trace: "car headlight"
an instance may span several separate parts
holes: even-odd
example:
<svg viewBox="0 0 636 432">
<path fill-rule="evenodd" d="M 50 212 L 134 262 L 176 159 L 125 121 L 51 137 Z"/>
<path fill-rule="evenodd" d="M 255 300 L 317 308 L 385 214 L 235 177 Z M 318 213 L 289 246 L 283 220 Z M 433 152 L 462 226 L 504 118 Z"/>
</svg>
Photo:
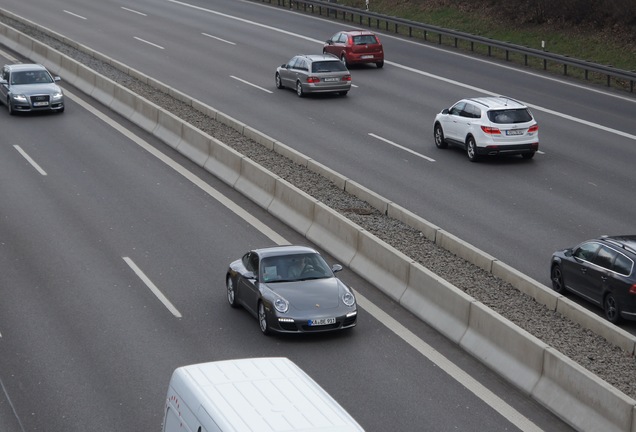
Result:
<svg viewBox="0 0 636 432">
<path fill-rule="evenodd" d="M 14 94 L 16 95 L 12 95 L 12 98 L 17 101 L 22 102 L 26 102 L 27 100 L 26 96 L 21 94 Z"/>
<path fill-rule="evenodd" d="M 53 94 L 52 93 L 51 99 L 54 100 L 58 100 L 62 98 L 63 97 L 63 93 L 60 91 L 61 92 L 57 92 Z"/>
<path fill-rule="evenodd" d="M 345 292 L 342 297 L 342 300 L 345 305 L 349 306 L 353 306 L 355 303 L 355 298 L 352 293 L 348 292 Z"/>
<path fill-rule="evenodd" d="M 286 300 L 281 297 L 277 297 L 274 301 L 274 306 L 278 312 L 284 313 L 288 311 L 289 304 Z"/>
</svg>

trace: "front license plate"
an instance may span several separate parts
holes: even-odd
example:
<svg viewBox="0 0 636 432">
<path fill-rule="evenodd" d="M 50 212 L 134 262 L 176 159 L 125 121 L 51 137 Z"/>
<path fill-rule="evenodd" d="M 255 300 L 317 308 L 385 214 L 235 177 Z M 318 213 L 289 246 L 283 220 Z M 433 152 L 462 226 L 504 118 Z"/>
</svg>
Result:
<svg viewBox="0 0 636 432">
<path fill-rule="evenodd" d="M 323 81 L 326 82 L 334 82 L 338 81 L 338 78 L 333 78 L 334 77 L 330 78 L 324 78 Z"/>
<path fill-rule="evenodd" d="M 321 318 L 323 319 L 319 319 L 309 320 L 308 323 L 309 326 L 316 326 L 327 325 L 336 323 L 336 318 Z"/>
<path fill-rule="evenodd" d="M 34 101 L 33 106 L 48 106 L 49 104 L 49 103 L 45 101 L 43 102 L 35 102 Z"/>
<path fill-rule="evenodd" d="M 506 135 L 523 135 L 524 131 L 522 130 L 507 130 L 506 133 Z"/>
</svg>

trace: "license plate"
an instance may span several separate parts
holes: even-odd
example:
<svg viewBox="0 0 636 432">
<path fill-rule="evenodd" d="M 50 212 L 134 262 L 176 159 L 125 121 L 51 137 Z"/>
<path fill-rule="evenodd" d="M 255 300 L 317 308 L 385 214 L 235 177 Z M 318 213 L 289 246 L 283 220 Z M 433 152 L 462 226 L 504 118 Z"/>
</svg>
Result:
<svg viewBox="0 0 636 432">
<path fill-rule="evenodd" d="M 369 59 L 373 58 L 373 55 L 362 55 L 361 58 L 364 59 Z"/>
<path fill-rule="evenodd" d="M 325 318 L 310 320 L 308 321 L 308 325 L 311 326 L 316 326 L 327 325 L 336 323 L 336 319 L 335 317 L 333 318 Z"/>
<path fill-rule="evenodd" d="M 48 106 L 49 104 L 49 103 L 45 101 L 43 102 L 35 102 L 34 101 L 33 106 Z"/>
<path fill-rule="evenodd" d="M 507 130 L 506 133 L 506 135 L 523 135 L 524 131 L 522 130 Z"/>
<path fill-rule="evenodd" d="M 326 82 L 334 82 L 338 81 L 338 78 L 324 78 L 323 81 Z"/>
</svg>

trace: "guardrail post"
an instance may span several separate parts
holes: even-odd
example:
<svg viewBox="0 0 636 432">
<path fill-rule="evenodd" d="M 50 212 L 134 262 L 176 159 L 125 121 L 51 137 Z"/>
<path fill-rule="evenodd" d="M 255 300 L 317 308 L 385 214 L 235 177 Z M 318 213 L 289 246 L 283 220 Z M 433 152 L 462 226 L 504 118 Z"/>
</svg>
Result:
<svg viewBox="0 0 636 432">
<path fill-rule="evenodd" d="M 491 56 L 492 46 L 489 45 L 488 48 L 488 54 L 489 58 Z"/>
<path fill-rule="evenodd" d="M 509 61 L 509 52 L 507 49 L 505 52 L 506 61 Z"/>
<path fill-rule="evenodd" d="M 608 73 L 607 78 L 607 87 L 610 87 L 611 85 L 611 77 Z"/>
<path fill-rule="evenodd" d="M 528 56 L 526 53 L 524 56 L 524 65 L 527 66 L 528 66 Z"/>
<path fill-rule="evenodd" d="M 458 46 L 458 39 L 456 36 L 454 39 L 454 47 L 457 48 Z"/>
<path fill-rule="evenodd" d="M 564 76 L 565 76 L 569 75 L 567 73 L 567 64 L 564 64 Z"/>
<path fill-rule="evenodd" d="M 438 38 L 440 46 L 442 43 L 442 34 L 440 34 L 442 33 L 438 34 Z"/>
<path fill-rule="evenodd" d="M 543 59 L 543 66 L 544 70 L 547 70 L 547 59 Z"/>
<path fill-rule="evenodd" d="M 470 42 L 471 52 L 475 51 L 474 50 L 474 42 L 472 41 Z"/>
</svg>

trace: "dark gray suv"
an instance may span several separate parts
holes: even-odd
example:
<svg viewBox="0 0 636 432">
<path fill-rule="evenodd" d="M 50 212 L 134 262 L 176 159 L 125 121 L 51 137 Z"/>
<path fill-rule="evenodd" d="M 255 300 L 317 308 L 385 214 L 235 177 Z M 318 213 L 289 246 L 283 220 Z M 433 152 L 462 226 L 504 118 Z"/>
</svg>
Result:
<svg viewBox="0 0 636 432">
<path fill-rule="evenodd" d="M 7 105 L 10 114 L 21 112 L 46 111 L 54 111 L 60 113 L 64 111 L 64 96 L 62 90 L 57 84 L 61 78 L 52 76 L 45 67 L 39 64 L 11 64 L 3 66 L 0 82 L 1 101 Z"/>
<path fill-rule="evenodd" d="M 636 320 L 636 276 L 633 265 L 636 261 L 636 235 L 624 235 L 622 236 L 604 236 L 584 242 L 575 247 L 555 252 L 551 260 L 551 277 L 553 288 L 556 292 L 563 294 L 571 292 L 603 308 L 605 316 L 611 323 L 616 323 L 622 319 Z"/>
</svg>

